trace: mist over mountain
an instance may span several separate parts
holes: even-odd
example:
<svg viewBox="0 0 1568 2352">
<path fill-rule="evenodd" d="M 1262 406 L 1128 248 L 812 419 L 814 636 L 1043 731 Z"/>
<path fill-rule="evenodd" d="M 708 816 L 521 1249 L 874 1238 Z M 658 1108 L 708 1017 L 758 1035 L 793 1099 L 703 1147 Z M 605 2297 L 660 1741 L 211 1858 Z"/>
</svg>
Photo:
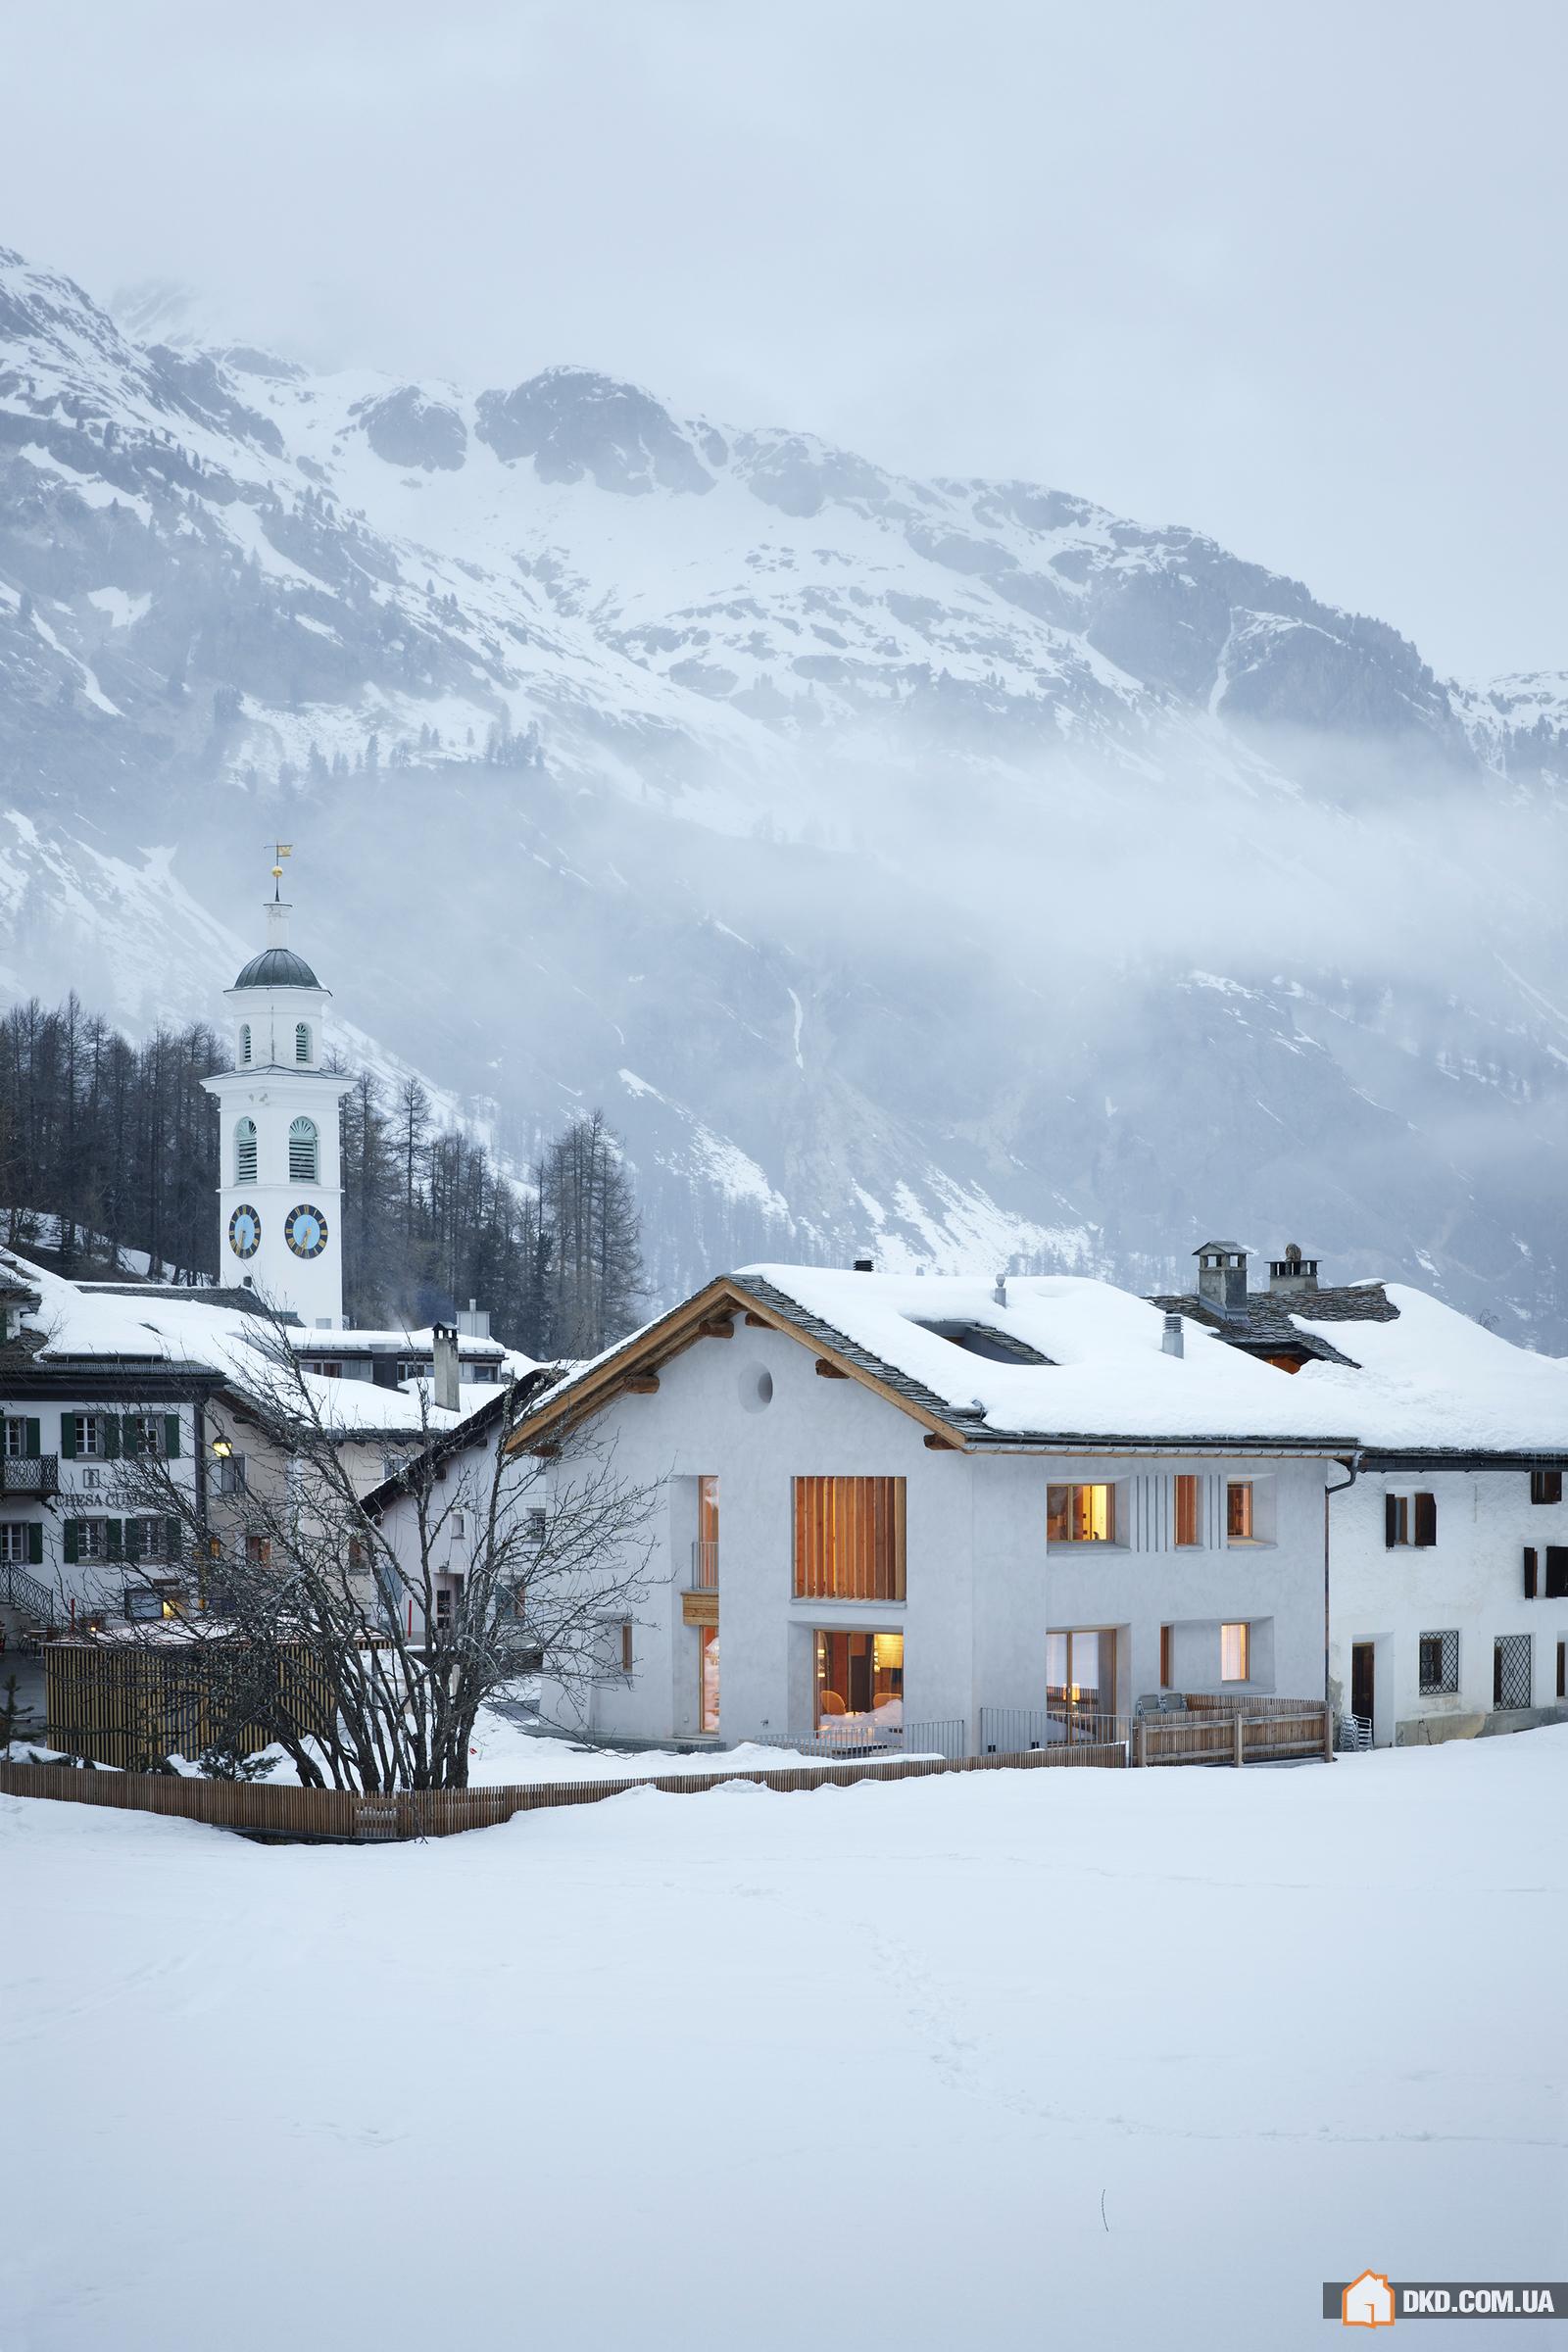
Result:
<svg viewBox="0 0 1568 2352">
<path fill-rule="evenodd" d="M 1187 1250 L 1217 1231 L 1270 1254 L 1295 1238 L 1336 1278 L 1411 1278 L 1543 1348 L 1568 1348 L 1560 1176 L 1568 1134 L 1568 1007 L 1562 992 L 1568 674 L 1445 682 L 1403 637 L 1184 528 L 1150 528 L 1035 483 L 905 478 L 803 432 L 677 416 L 641 388 L 571 367 L 481 391 L 309 370 L 192 321 L 176 289 L 143 287 L 120 323 L 70 281 L 0 253 L 0 986 L 10 995 L 77 989 L 132 1027 L 210 1012 L 250 946 L 270 836 L 295 842 L 296 934 L 382 1067 L 416 1066 L 521 1159 L 567 1110 L 600 1102 L 628 1140 L 660 1292 L 757 1254 L 1099 1271 L 1151 1290 L 1176 1287 Z"/>
</svg>

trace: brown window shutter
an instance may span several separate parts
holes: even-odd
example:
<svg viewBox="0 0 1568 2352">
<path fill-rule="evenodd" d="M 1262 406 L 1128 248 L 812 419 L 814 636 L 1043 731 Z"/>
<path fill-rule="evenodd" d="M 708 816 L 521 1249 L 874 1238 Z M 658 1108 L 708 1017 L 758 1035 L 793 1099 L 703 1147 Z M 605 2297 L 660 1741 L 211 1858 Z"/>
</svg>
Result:
<svg viewBox="0 0 1568 2352">
<path fill-rule="evenodd" d="M 1568 1598 L 1568 1546 L 1547 1546 L 1545 1553 L 1544 1596 L 1549 1599 Z"/>
<path fill-rule="evenodd" d="M 1396 1547 L 1398 1540 L 1398 1498 L 1391 1493 L 1385 1495 L 1385 1538 L 1386 1547 Z"/>
<path fill-rule="evenodd" d="M 1532 1599 L 1537 1598 L 1537 1586 L 1538 1556 L 1536 1547 L 1524 1547 L 1523 1558 L 1523 1586 L 1524 1597 Z"/>
<path fill-rule="evenodd" d="M 1418 1493 L 1414 1499 L 1414 1542 L 1417 1546 L 1427 1547 L 1437 1544 L 1437 1512 L 1435 1495 L 1429 1493 Z"/>
<path fill-rule="evenodd" d="M 1568 1640 L 1559 1640 L 1556 1648 L 1556 1697 L 1560 1700 L 1568 1697 Z"/>
</svg>

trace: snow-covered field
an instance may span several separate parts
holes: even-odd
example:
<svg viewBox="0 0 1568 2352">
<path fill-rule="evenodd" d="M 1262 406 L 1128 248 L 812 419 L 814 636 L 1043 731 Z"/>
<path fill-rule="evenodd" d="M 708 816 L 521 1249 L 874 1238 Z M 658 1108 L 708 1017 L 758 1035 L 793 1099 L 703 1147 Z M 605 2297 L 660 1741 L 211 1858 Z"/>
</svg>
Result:
<svg viewBox="0 0 1568 2352">
<path fill-rule="evenodd" d="M 421 1847 L 268 1849 L 176 1822 L 0 1797 L 0 2093 L 7 2152 L 0 2245 L 0 2344 L 15 2352 L 292 2352 L 292 2347 L 571 2346 L 573 2352 L 774 2352 L 774 2347 L 1287 2346 L 1324 2343 L 1318 2282 L 1373 2267 L 1398 2278 L 1557 2278 L 1568 2272 L 1568 2036 L 1559 1981 L 1568 1918 L 1568 1729 L 1295 1770 L 1001 1773 L 782 1796 L 733 1783 L 698 1796 L 640 1792 Z"/>
</svg>

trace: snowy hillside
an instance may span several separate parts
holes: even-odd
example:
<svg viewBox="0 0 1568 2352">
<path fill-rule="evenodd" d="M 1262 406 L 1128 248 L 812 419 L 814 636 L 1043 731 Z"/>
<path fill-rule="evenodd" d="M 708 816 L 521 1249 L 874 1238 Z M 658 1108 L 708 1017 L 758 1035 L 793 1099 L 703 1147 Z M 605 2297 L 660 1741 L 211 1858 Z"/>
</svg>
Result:
<svg viewBox="0 0 1568 2352">
<path fill-rule="evenodd" d="M 753 1255 L 844 1257 L 873 1240 L 889 1262 L 1066 1267 L 1166 1288 L 1196 1241 L 1232 1228 L 1261 1251 L 1297 1237 L 1341 1277 L 1405 1274 L 1550 1348 L 1568 1347 L 1557 1167 L 1568 1133 L 1568 1009 L 1560 987 L 1568 677 L 1440 682 L 1404 639 L 1183 529 L 1149 529 L 1034 484 L 905 479 L 804 434 L 675 416 L 647 392 L 572 368 L 490 391 L 310 373 L 246 346 L 139 343 L 69 281 L 0 256 L 0 986 L 80 992 L 132 1023 L 204 1009 L 230 976 L 270 831 L 295 840 L 298 926 L 346 1018 L 485 1114 L 516 1152 L 579 1102 L 601 1101 L 631 1144 L 662 1288 Z M 161 293 L 140 302 L 144 332 L 172 316 Z"/>
</svg>

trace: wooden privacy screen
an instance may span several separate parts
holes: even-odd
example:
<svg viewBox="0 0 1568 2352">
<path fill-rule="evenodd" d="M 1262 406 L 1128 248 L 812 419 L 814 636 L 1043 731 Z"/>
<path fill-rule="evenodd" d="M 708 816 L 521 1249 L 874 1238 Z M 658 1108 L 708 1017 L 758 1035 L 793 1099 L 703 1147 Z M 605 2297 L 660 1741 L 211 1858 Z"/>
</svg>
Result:
<svg viewBox="0 0 1568 2352">
<path fill-rule="evenodd" d="M 794 1480 L 794 1593 L 799 1598 L 902 1601 L 906 1598 L 906 1480 L 901 1477 L 799 1477 Z"/>
</svg>

